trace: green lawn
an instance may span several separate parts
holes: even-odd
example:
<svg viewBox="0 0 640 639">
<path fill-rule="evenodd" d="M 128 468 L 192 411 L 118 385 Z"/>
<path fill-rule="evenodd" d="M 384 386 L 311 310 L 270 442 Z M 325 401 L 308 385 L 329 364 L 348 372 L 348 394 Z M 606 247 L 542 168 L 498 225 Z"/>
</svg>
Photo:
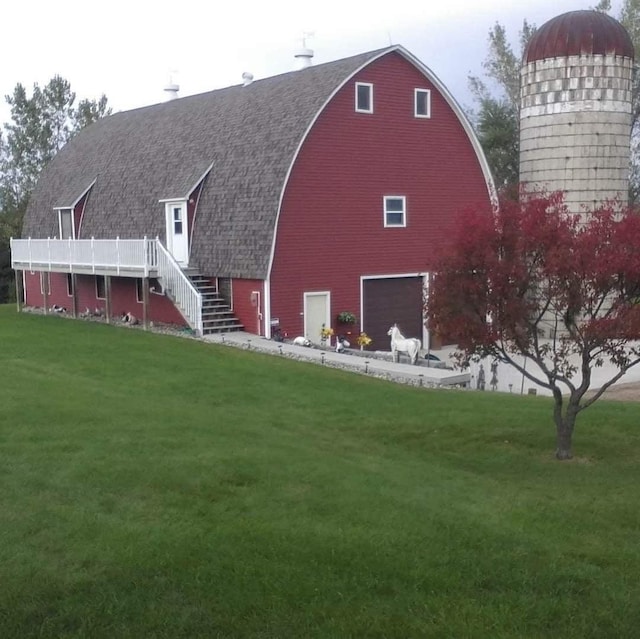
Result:
<svg viewBox="0 0 640 639">
<path fill-rule="evenodd" d="M 546 398 L 418 389 L 281 358 L 131 329 L 25 314 L 0 306 L 0 452 L 0 637 L 262 638 L 353 637 L 621 638 L 638 636 L 640 624 L 640 405 L 601 401 L 582 415 L 577 427 L 574 462 L 555 462 L 550 400 Z"/>
</svg>

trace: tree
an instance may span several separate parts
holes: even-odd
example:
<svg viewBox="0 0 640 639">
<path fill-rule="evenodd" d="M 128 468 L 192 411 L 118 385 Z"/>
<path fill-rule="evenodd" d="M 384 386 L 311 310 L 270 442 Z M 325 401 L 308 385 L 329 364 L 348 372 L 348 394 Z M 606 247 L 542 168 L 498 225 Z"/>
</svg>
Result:
<svg viewBox="0 0 640 639">
<path fill-rule="evenodd" d="M 11 109 L 11 122 L 4 125 L 4 132 L 0 132 L 0 303 L 12 300 L 13 292 L 9 250 L 9 237 L 19 235 L 23 217 L 30 195 L 43 168 L 74 134 L 86 126 L 111 113 L 104 95 L 98 100 L 82 100 L 75 107 L 76 95 L 71 89 L 69 82 L 59 76 L 54 76 L 42 89 L 36 82 L 30 97 L 22 84 L 17 84 L 12 94 L 5 97 Z"/>
<path fill-rule="evenodd" d="M 488 82 L 476 76 L 469 76 L 469 86 L 478 109 L 469 115 L 475 125 L 480 142 L 484 150 L 496 184 L 498 188 L 518 184 L 519 160 L 519 91 L 521 62 L 528 43 L 537 28 L 525 20 L 519 34 L 516 52 L 510 43 L 504 26 L 497 22 L 490 31 L 488 51 L 483 67 Z M 630 202 L 636 202 L 640 196 L 640 74 L 635 73 L 633 79 L 631 154 L 630 191 Z M 637 59 L 640 55 L 640 0 L 623 0 L 620 12 L 616 17 L 627 30 L 634 45 Z M 601 0 L 593 9 L 611 14 L 611 0 Z"/>
<path fill-rule="evenodd" d="M 487 77 L 497 93 L 491 91 L 487 82 L 476 76 L 469 76 L 469 84 L 472 94 L 478 105 L 478 111 L 470 115 L 475 124 L 480 142 L 487 158 L 497 188 L 507 187 L 518 183 L 519 169 L 519 106 L 521 61 L 527 45 L 536 28 L 525 20 L 519 35 L 519 50 L 516 54 L 508 40 L 505 28 L 497 22 L 489 33 L 489 51 L 483 65 Z"/>
<path fill-rule="evenodd" d="M 104 95 L 97 101 L 83 100 L 75 107 L 76 94 L 72 91 L 68 81 L 59 76 L 55 76 L 43 88 L 34 83 L 32 96 L 29 97 L 23 85 L 17 84 L 12 94 L 5 97 L 11 109 L 11 122 L 5 125 L 5 153 L 6 159 L 0 176 L 4 189 L 10 193 L 10 199 L 23 209 L 42 169 L 75 133 L 89 124 L 111 113 Z"/>
<path fill-rule="evenodd" d="M 521 193 L 519 199 L 503 199 L 497 210 L 471 210 L 462 215 L 457 233 L 437 264 L 426 310 L 432 330 L 457 337 L 459 363 L 463 365 L 486 356 L 492 356 L 510 364 L 528 379 L 551 391 L 554 399 L 553 417 L 556 430 L 556 458 L 565 460 L 572 457 L 572 438 L 578 414 L 591 405 L 628 370 L 640 362 L 640 345 L 632 341 L 640 339 L 640 217 L 627 210 L 619 212 L 613 204 L 604 204 L 586 219 L 568 214 L 561 194 Z M 613 372 L 601 387 L 588 396 L 594 368 L 606 364 Z"/>
</svg>

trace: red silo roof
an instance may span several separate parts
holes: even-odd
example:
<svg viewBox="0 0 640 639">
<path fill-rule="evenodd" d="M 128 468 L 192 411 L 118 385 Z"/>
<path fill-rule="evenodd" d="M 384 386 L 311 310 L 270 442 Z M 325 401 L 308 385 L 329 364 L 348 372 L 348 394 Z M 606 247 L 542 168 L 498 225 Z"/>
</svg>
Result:
<svg viewBox="0 0 640 639">
<path fill-rule="evenodd" d="M 530 40 L 524 55 L 524 63 L 551 58 L 564 57 L 572 55 L 609 54 L 634 58 L 634 48 L 628 32 L 618 21 L 604 13 L 590 10 L 581 10 L 566 13 L 549 20 L 538 29 Z"/>
</svg>

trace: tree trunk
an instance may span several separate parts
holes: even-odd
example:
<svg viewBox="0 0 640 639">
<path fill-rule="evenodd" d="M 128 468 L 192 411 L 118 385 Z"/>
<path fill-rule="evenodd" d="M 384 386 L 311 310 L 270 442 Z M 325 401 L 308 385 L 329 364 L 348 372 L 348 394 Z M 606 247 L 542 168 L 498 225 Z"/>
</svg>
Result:
<svg viewBox="0 0 640 639">
<path fill-rule="evenodd" d="M 563 423 L 563 427 L 556 427 L 556 439 L 557 445 L 555 455 L 558 460 L 567 460 L 572 458 L 572 428 L 568 428 Z"/>
<path fill-rule="evenodd" d="M 555 455 L 558 460 L 568 460 L 572 458 L 572 437 L 576 420 L 579 410 L 579 398 L 573 394 L 568 398 L 567 412 L 563 415 L 562 407 L 564 399 L 561 394 L 558 388 L 553 389 L 555 402 L 554 413 L 554 419 L 556 426 L 556 450 Z"/>
</svg>

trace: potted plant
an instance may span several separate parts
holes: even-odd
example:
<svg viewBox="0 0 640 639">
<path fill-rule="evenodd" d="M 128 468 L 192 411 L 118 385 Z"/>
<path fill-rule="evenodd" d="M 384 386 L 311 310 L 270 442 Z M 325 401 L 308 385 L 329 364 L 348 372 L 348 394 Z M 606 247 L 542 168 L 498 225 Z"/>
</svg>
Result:
<svg viewBox="0 0 640 639">
<path fill-rule="evenodd" d="M 320 331 L 321 343 L 322 347 L 325 347 L 327 340 L 331 341 L 330 340 L 334 333 L 333 329 L 331 327 L 327 327 L 323 323 Z"/>
<path fill-rule="evenodd" d="M 365 332 L 363 332 L 358 335 L 357 340 L 356 340 L 359 346 L 361 351 L 366 347 L 367 347 L 371 344 L 372 340 Z"/>
<path fill-rule="evenodd" d="M 337 315 L 337 319 L 338 323 L 348 325 L 352 325 L 357 322 L 357 318 L 355 314 L 349 311 L 342 311 Z"/>
</svg>

